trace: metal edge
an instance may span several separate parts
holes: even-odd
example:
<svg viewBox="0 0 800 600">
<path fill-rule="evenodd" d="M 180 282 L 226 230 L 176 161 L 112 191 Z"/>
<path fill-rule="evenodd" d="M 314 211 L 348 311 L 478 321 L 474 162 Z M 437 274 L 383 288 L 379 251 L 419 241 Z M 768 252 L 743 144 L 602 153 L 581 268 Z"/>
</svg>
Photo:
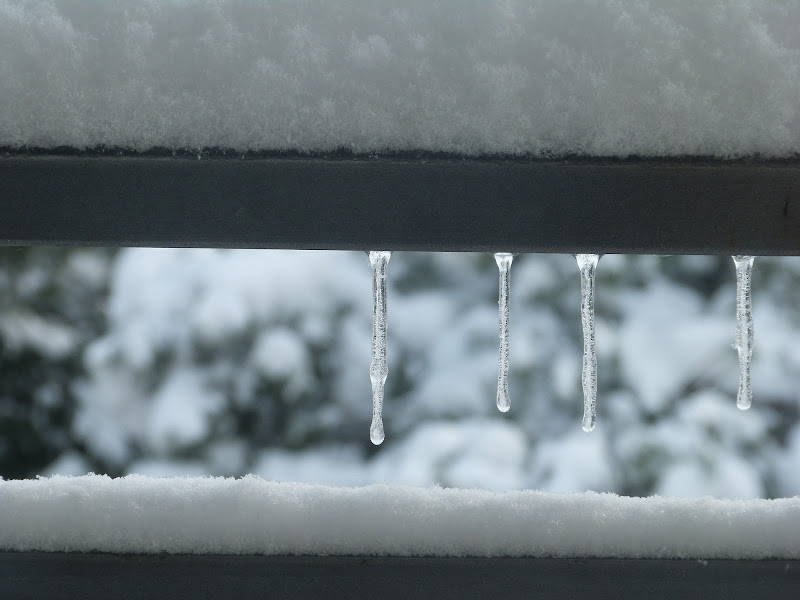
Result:
<svg viewBox="0 0 800 600">
<path fill-rule="evenodd" d="M 800 161 L 715 161 L 707 159 L 538 160 L 502 157 L 467 158 L 417 155 L 388 157 L 306 156 L 206 157 L 143 155 L 5 153 L 0 161 L 0 245 L 35 245 L 278 248 L 308 249 L 600 253 L 800 255 Z"/>
<path fill-rule="evenodd" d="M 68 553 L 0 552 L 0 592 L 3 598 L 114 597 L 137 598 L 213 597 L 238 599 L 272 597 L 292 598 L 325 597 L 406 598 L 410 597 L 461 598 L 503 597 L 537 597 L 558 599 L 646 597 L 651 600 L 674 598 L 734 600 L 740 598 L 795 598 L 800 585 L 800 560 L 671 560 L 625 559 L 390 557 L 229 556 L 205 555 L 137 555 Z"/>
</svg>

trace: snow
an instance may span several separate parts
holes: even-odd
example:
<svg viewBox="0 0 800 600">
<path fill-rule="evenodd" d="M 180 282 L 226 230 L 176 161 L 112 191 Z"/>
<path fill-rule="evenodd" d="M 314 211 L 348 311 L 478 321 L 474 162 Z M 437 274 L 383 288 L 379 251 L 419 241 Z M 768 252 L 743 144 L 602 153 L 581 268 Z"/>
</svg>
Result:
<svg viewBox="0 0 800 600">
<path fill-rule="evenodd" d="M 609 491 L 615 489 L 616 484 L 611 453 L 605 438 L 600 436 L 588 435 L 579 430 L 574 430 L 558 438 L 542 442 L 536 450 L 532 468 L 537 479 L 541 481 L 543 487 L 552 492 L 567 493 L 577 493 L 589 489 L 595 491 Z M 690 490 L 684 497 L 696 495 L 696 490 Z"/>
<path fill-rule="evenodd" d="M 133 149 L 223 147 L 242 152 L 254 150 L 330 151 L 342 148 L 360 152 L 423 150 L 478 155 L 488 153 L 615 156 L 642 155 L 786 156 L 800 151 L 800 3 L 753 0 L 734 2 L 578 0 L 394 2 L 241 2 L 234 0 L 73 0 L 0 0 L 0 147 L 90 148 L 100 145 Z"/>
<path fill-rule="evenodd" d="M 78 476 L 86 474 L 90 471 L 90 467 L 84 458 L 77 453 L 73 452 L 69 452 L 62 455 L 55 461 L 51 464 L 43 475 L 59 475 Z"/>
<path fill-rule="evenodd" d="M 627 314 L 626 323 L 618 329 L 619 351 L 623 359 L 623 376 L 630 387 L 635 390 L 646 408 L 653 413 L 659 412 L 690 380 L 701 378 L 716 370 L 727 355 L 733 339 L 731 332 L 735 326 L 734 314 L 728 317 L 709 313 L 700 298 L 684 289 L 668 285 L 663 281 L 657 281 L 645 290 L 632 290 L 623 292 L 621 300 L 622 308 Z"/>
<path fill-rule="evenodd" d="M 789 435 L 789 442 L 787 452 L 784 456 L 780 458 L 780 465 L 782 488 L 781 492 L 788 496 L 795 495 L 800 495 L 800 479 L 797 478 L 797 473 L 800 472 L 800 424 L 793 427 Z"/>
<path fill-rule="evenodd" d="M 21 312 L 16 314 L 12 313 L 0 316 L 0 333 L 6 346 L 13 352 L 18 352 L 25 349 L 32 349 L 57 359 L 66 356 L 75 349 L 78 339 L 77 332 L 67 326 L 50 322 L 35 314 Z"/>
<path fill-rule="evenodd" d="M 115 479 L 106 476 L 90 475 L 75 478 L 58 476 L 36 480 L 0 481 L 0 549 L 23 551 L 100 551 L 122 553 L 183 553 L 348 555 L 625 557 L 634 558 L 800 558 L 800 499 L 734 501 L 710 499 L 630 498 L 594 493 L 563 495 L 532 491 L 497 493 L 487 491 L 378 485 L 356 488 L 272 482 L 251 475 L 241 478 L 154 478 L 138 475 Z"/>
<path fill-rule="evenodd" d="M 373 483 L 388 482 L 421 487 L 439 484 L 451 487 L 475 488 L 480 487 L 496 491 L 504 491 L 520 487 L 528 446 L 527 440 L 517 427 L 508 423 L 495 421 L 475 419 L 455 422 L 423 422 L 401 443 L 390 447 L 384 452 L 376 456 L 365 471 Z"/>
<path fill-rule="evenodd" d="M 279 449 L 264 453 L 254 466 L 253 473 L 266 479 L 271 480 L 301 482 L 312 482 L 324 485 L 340 486 L 345 485 L 351 486 L 368 484 L 368 476 L 359 452 L 356 448 L 327 446 L 322 448 L 301 452 L 292 452 Z"/>
<path fill-rule="evenodd" d="M 225 390 L 233 388 L 234 401 L 247 390 L 281 385 L 287 398 L 297 398 L 316 382 L 309 356 L 313 342 L 285 326 L 309 323 L 315 337 L 329 338 L 332 315 L 344 305 L 361 306 L 367 324 L 369 300 L 369 267 L 350 260 L 350 255 L 336 252 L 246 251 L 139 249 L 122 252 L 108 304 L 110 332 L 90 346 L 85 361 L 99 375 L 79 385 L 82 399 L 75 428 L 92 449 L 116 462 L 127 462 L 138 446 L 159 455 L 190 449 L 210 435 L 219 412 L 225 409 Z M 199 347 L 208 354 L 249 334 L 258 334 L 240 362 L 227 357 L 217 368 L 196 369 Z M 164 362 L 165 354 L 174 343 L 182 347 L 178 355 L 168 361 L 167 376 L 154 382 L 147 374 Z M 222 385 L 219 380 L 223 368 L 234 375 Z M 368 355 L 369 341 L 360 350 Z M 266 406 L 268 400 L 261 395 L 258 400 Z"/>
<path fill-rule="evenodd" d="M 151 445 L 157 453 L 165 453 L 171 450 L 179 450 L 201 442 L 207 434 L 208 424 L 224 407 L 225 399 L 220 393 L 208 389 L 201 375 L 194 370 L 185 370 L 173 373 L 154 395 L 152 408 L 146 428 Z"/>
<path fill-rule="evenodd" d="M 295 398 L 309 387 L 311 361 L 304 339 L 288 328 L 277 328 L 262 333 L 255 342 L 251 355 L 251 359 L 256 370 L 262 375 L 269 379 L 286 382 L 288 398 Z"/>
<path fill-rule="evenodd" d="M 746 499 L 757 498 L 764 492 L 757 473 L 751 466 L 737 457 L 724 457 L 718 463 L 713 471 L 705 467 L 700 459 L 688 459 L 684 462 L 674 464 L 667 468 L 661 479 L 657 491 L 661 495 L 683 497 L 696 494 L 698 489 L 706 490 L 708 495 L 733 499 Z"/>
</svg>

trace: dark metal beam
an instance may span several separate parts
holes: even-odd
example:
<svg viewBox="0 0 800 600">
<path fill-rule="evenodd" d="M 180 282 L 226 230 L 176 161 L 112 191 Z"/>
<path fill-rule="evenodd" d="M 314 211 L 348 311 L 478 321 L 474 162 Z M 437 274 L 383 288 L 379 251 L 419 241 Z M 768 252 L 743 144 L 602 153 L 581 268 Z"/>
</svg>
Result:
<svg viewBox="0 0 800 600">
<path fill-rule="evenodd" d="M 228 598 L 243 600 L 250 598 L 434 598 L 438 600 L 478 598 L 618 599 L 622 598 L 726 600 L 765 598 L 772 600 L 795 599 L 800 588 L 800 561 L 774 560 L 646 560 L 600 559 L 325 557 L 175 555 L 129 555 L 61 553 L 0 553 L 0 594 L 4 599 L 23 598 Z"/>
<path fill-rule="evenodd" d="M 249 158 L 206 157 L 0 154 L 0 245 L 167 246 L 387 250 L 793 255 L 800 254 L 800 161 L 770 162 L 749 161 L 647 160 L 614 161 L 592 160 L 557 161 L 439 157 L 261 157 Z"/>
</svg>

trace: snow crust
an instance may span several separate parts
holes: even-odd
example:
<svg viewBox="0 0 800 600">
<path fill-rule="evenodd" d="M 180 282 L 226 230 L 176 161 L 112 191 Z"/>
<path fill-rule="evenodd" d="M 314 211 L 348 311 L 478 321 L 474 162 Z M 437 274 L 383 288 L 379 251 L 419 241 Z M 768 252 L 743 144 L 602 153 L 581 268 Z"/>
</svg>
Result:
<svg viewBox="0 0 800 600">
<path fill-rule="evenodd" d="M 263 2 L 231 0 L 0 0 L 0 146 L 75 147 L 115 146 L 129 149 L 227 147 L 238 151 L 263 150 L 328 151 L 343 148 L 359 152 L 418 150 L 479 154 L 698 155 L 730 156 L 745 155 L 786 156 L 800 151 L 800 3 L 754 0 L 734 2 L 578 0 L 502 1 L 364 2 L 360 0 Z"/>
<path fill-rule="evenodd" d="M 356 488 L 272 482 L 251 475 L 241 478 L 151 478 L 137 474 L 117 479 L 96 475 L 78 477 L 57 476 L 35 480 L 0 481 L 0 549 L 24 551 L 104 551 L 122 553 L 240 553 L 342 555 L 533 556 L 663 558 L 800 558 L 800 499 L 734 501 L 713 499 L 633 498 L 591 492 L 563 495 L 533 491 L 497 493 L 487 491 L 378 485 Z"/>
</svg>

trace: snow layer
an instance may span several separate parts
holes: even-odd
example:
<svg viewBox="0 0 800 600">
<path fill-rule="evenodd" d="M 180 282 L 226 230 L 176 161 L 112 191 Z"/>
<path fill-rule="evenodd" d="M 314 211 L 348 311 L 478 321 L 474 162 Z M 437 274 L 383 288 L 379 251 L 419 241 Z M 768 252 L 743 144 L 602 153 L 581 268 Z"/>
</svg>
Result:
<svg viewBox="0 0 800 600">
<path fill-rule="evenodd" d="M 531 491 L 498 494 L 486 491 L 377 485 L 357 488 L 271 482 L 250 475 L 240 479 L 212 478 L 149 478 L 138 474 L 114 480 L 106 476 L 91 475 L 73 478 L 57 476 L 35 480 L 0 481 L 0 548 L 7 550 L 203 553 L 434 555 L 445 556 L 530 556 L 692 558 L 800 558 L 800 499 L 735 501 L 710 499 L 630 498 L 594 493 L 562 495 Z"/>
<path fill-rule="evenodd" d="M 0 0 L 0 146 L 78 147 L 113 146 L 142 150 L 150 147 L 322 151 L 344 148 L 359 152 L 421 150 L 474 154 L 501 153 L 620 155 L 787 155 L 800 152 L 800 3 L 754 0 L 733 2 L 580 0 L 392 2 L 364 2 L 360 0 L 259 2 L 236 0 Z"/>
</svg>

